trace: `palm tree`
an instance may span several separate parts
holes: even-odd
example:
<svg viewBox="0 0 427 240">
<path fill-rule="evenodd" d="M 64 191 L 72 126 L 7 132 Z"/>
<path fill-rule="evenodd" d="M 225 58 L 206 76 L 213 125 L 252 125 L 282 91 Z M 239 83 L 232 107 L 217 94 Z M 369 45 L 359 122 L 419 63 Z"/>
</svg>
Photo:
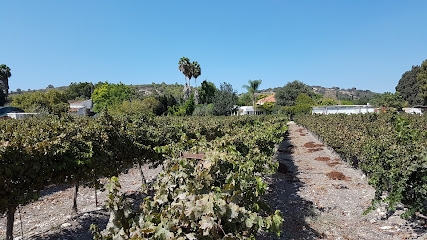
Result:
<svg viewBox="0 0 427 240">
<path fill-rule="evenodd" d="M 5 87 L 5 91 L 7 97 L 8 94 L 8 91 L 9 87 L 8 82 L 8 78 L 12 77 L 11 76 L 10 68 L 8 67 L 4 64 L 3 64 L 1 65 L 0 66 L 0 82 L 2 82 L 1 85 L 2 83 Z"/>
<path fill-rule="evenodd" d="M 249 85 L 243 85 L 244 88 L 248 90 L 248 92 L 252 97 L 253 102 L 253 106 L 255 106 L 255 93 L 258 89 L 260 84 L 261 84 L 262 80 L 250 80 L 248 81 Z"/>
<path fill-rule="evenodd" d="M 184 98 L 186 99 L 189 97 L 189 93 L 191 89 L 191 85 L 188 85 L 187 82 L 187 78 L 189 78 L 189 83 L 192 75 L 192 70 L 191 64 L 189 59 L 185 57 L 182 57 L 179 62 L 179 70 L 184 74 L 185 78 L 184 94 Z"/>
<path fill-rule="evenodd" d="M 197 83 L 197 79 L 201 74 L 201 68 L 197 61 L 193 61 L 192 66 L 192 76 L 194 77 L 195 81 L 195 104 L 198 104 L 198 94 Z"/>
</svg>

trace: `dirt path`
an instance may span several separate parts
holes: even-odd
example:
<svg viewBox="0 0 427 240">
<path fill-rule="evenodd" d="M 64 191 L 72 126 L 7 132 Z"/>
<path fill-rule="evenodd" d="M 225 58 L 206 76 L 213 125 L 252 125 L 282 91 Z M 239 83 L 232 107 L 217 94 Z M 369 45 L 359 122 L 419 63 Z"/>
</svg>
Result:
<svg viewBox="0 0 427 240">
<path fill-rule="evenodd" d="M 14 238 L 21 239 L 21 218 L 22 224 L 24 239 L 65 239 L 69 240 L 74 239 L 94 239 L 89 230 L 91 223 L 97 224 L 101 229 L 105 228 L 109 218 L 109 213 L 104 207 L 104 202 L 107 198 L 107 191 L 98 191 L 98 207 L 95 206 L 95 198 L 94 189 L 80 187 L 78 194 L 77 202 L 78 206 L 78 214 L 76 215 L 71 213 L 72 199 L 74 188 L 69 187 L 56 187 L 48 189 L 42 192 L 42 197 L 37 201 L 20 208 L 21 214 L 15 212 L 14 233 Z M 143 199 L 139 194 L 139 190 L 141 186 L 141 176 L 137 167 L 131 169 L 125 174 L 119 175 L 119 181 L 122 187 L 122 191 L 130 197 L 134 199 Z M 161 170 L 161 167 L 151 169 L 148 165 L 142 167 L 144 174 L 148 182 L 152 181 L 158 174 Z M 6 234 L 6 217 L 0 215 L 0 239 L 4 239 Z"/>
<path fill-rule="evenodd" d="M 285 220 L 282 233 L 280 238 L 270 235 L 260 236 L 256 239 L 382 239 L 427 239 L 425 221 L 424 227 L 413 227 L 415 223 L 410 223 L 398 217 L 402 210 L 396 212 L 390 218 L 385 219 L 386 212 L 380 210 L 376 210 L 366 215 L 361 214 L 369 207 L 375 192 L 373 188 L 367 184 L 367 180 L 361 171 L 356 170 L 340 159 L 338 155 L 325 146 L 304 128 L 298 126 L 292 121 L 289 125 L 289 134 L 280 146 L 276 157 L 280 164 L 278 173 L 272 176 L 270 180 L 272 183 L 270 191 L 266 198 L 273 208 L 280 209 Z"/>
</svg>

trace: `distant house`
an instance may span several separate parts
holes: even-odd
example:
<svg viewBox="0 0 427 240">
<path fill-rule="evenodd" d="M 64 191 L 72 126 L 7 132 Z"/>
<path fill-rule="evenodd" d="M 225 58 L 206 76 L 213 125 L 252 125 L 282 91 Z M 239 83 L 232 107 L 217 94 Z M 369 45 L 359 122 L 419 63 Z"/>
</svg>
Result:
<svg viewBox="0 0 427 240">
<path fill-rule="evenodd" d="M 407 108 L 403 108 L 402 110 L 407 113 L 414 114 L 418 114 L 422 115 L 424 113 L 422 112 L 427 110 L 427 106 L 413 106 L 415 107 Z"/>
<path fill-rule="evenodd" d="M 325 106 L 313 107 L 312 110 L 312 114 L 338 114 L 340 113 L 349 114 L 370 113 L 377 112 L 377 108 L 374 107 L 368 104 L 369 105 L 335 105 Z"/>
<path fill-rule="evenodd" d="M 41 114 L 39 113 L 7 113 L 7 117 L 14 119 L 25 119 L 33 116 L 37 116 Z"/>
<path fill-rule="evenodd" d="M 89 116 L 93 115 L 93 103 L 92 99 L 88 99 L 90 100 L 69 100 L 68 103 L 70 104 L 69 108 L 69 112 L 72 114 L 85 116 Z"/>
<path fill-rule="evenodd" d="M 263 108 L 258 106 L 254 108 L 254 106 L 243 106 L 239 107 L 237 112 L 234 114 L 232 115 L 262 115 L 266 114 L 266 110 Z"/>
<path fill-rule="evenodd" d="M 275 95 L 273 94 L 271 95 L 266 97 L 258 100 L 256 103 L 256 105 L 262 105 L 269 102 L 276 103 Z"/>
<path fill-rule="evenodd" d="M 10 113 L 24 113 L 24 111 L 22 109 L 14 107 L 0 107 L 0 117 L 7 117 L 7 114 Z"/>
<path fill-rule="evenodd" d="M 22 109 L 14 107 L 0 107 L 0 118 L 2 119 L 6 119 L 10 118 L 15 119 L 24 119 L 33 116 L 39 115 L 39 113 L 25 113 Z"/>
</svg>

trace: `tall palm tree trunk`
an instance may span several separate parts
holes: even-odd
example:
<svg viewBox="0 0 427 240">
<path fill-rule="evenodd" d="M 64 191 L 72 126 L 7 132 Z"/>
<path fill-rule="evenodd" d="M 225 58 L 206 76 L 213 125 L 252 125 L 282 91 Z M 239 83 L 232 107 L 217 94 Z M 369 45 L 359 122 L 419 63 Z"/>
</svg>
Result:
<svg viewBox="0 0 427 240">
<path fill-rule="evenodd" d="M 198 93 L 197 82 L 197 78 L 195 78 L 195 96 L 194 94 L 195 99 L 195 103 L 197 106 L 198 102 L 198 97 L 199 97 Z"/>
</svg>

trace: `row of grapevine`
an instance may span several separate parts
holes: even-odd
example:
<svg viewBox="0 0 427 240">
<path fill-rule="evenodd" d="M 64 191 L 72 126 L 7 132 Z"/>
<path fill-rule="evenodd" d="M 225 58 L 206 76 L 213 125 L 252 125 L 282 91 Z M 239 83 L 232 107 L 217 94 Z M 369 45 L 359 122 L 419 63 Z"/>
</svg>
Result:
<svg viewBox="0 0 427 240">
<path fill-rule="evenodd" d="M 263 176 L 274 172 L 278 166 L 272 160 L 276 144 L 280 142 L 286 129 L 286 120 L 279 117 L 248 117 L 246 118 L 187 118 L 184 124 L 187 131 L 179 141 L 156 149 L 168 156 L 165 169 L 152 187 L 155 192 L 154 196 L 145 198 L 138 211 L 133 210 L 123 197 L 118 194 L 119 183 L 114 178 L 109 187 L 110 195 L 108 205 L 112 214 L 110 222 L 105 230 L 101 231 L 95 226 L 92 227 L 96 239 L 240 239 L 253 238 L 255 233 L 261 229 L 279 233 L 282 220 L 279 212 L 271 210 L 263 201 L 261 197 L 265 193 L 267 185 L 263 180 Z M 201 160 L 179 158 L 180 152 L 205 152 L 205 157 Z"/>
<path fill-rule="evenodd" d="M 12 236 L 14 214 L 18 205 L 23 205 L 38 198 L 41 190 L 50 185 L 57 184 L 74 184 L 77 191 L 79 184 L 89 184 L 95 187 L 99 178 L 115 176 L 133 166 L 133 164 L 146 161 L 161 160 L 161 155 L 154 152 L 153 147 L 167 142 L 159 136 L 165 136 L 163 132 L 154 131 L 155 126 L 152 119 L 142 117 L 138 118 L 128 118 L 124 117 L 113 118 L 107 114 L 96 119 L 88 118 L 75 118 L 68 116 L 61 117 L 51 116 L 21 120 L 6 120 L 0 122 L 0 213 L 7 213 L 7 236 L 9 240 Z"/>
<path fill-rule="evenodd" d="M 394 210 L 398 203 L 404 203 L 408 208 L 403 217 L 413 216 L 417 212 L 427 214 L 427 116 L 390 113 L 383 114 L 335 115 L 315 115 L 298 117 L 297 122 L 317 134 L 324 142 L 330 146 L 346 160 L 366 173 L 369 178 L 369 183 L 376 188 L 376 195 L 371 208 L 375 208 L 378 203 L 382 201 L 387 202 L 389 210 Z"/>
<path fill-rule="evenodd" d="M 89 184 L 96 187 L 99 178 L 115 176 L 128 169 L 136 163 L 150 162 L 156 164 L 162 163 L 166 152 L 172 157 L 178 157 L 180 152 L 185 151 L 197 143 L 206 145 L 209 141 L 229 135 L 233 129 L 240 129 L 245 126 L 257 126 L 272 120 L 256 118 L 178 118 L 163 117 L 153 118 L 144 116 L 130 117 L 112 117 L 107 114 L 96 119 L 89 118 L 55 117 L 34 118 L 20 121 L 8 120 L 0 122 L 0 213 L 7 213 L 8 218 L 7 231 L 7 238 L 12 238 L 14 214 L 18 205 L 23 205 L 38 198 L 41 190 L 52 184 L 74 184 L 77 191 L 79 184 Z M 264 147 L 271 152 L 272 145 L 270 140 L 270 145 Z M 242 135 L 239 143 L 245 141 Z"/>
</svg>

